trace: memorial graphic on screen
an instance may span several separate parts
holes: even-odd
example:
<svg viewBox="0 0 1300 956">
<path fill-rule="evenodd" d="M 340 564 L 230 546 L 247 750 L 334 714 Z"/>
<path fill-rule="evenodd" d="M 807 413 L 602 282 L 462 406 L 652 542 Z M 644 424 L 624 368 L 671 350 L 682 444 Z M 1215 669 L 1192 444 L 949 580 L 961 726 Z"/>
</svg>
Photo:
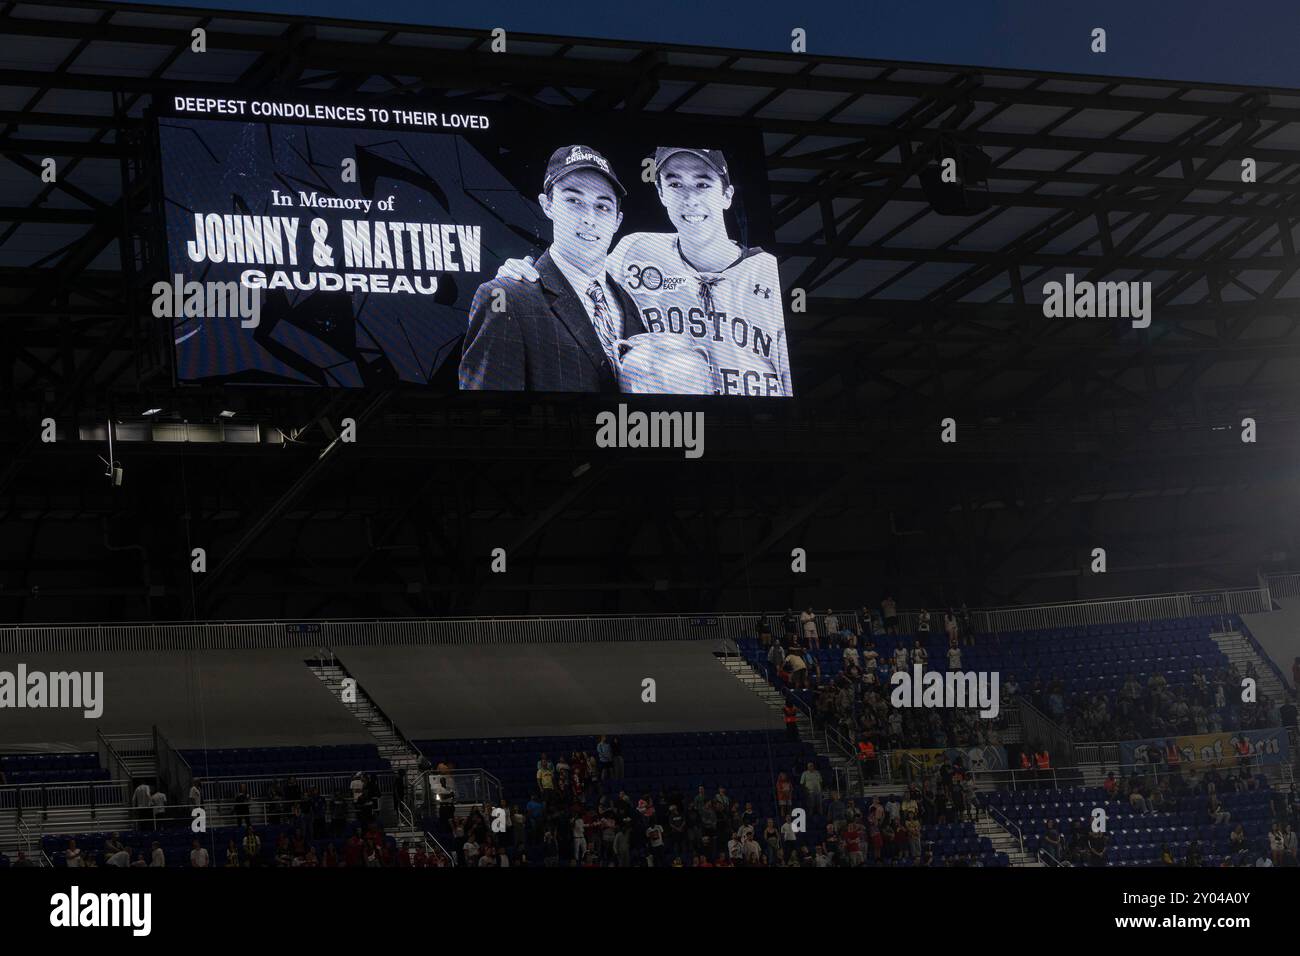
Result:
<svg viewBox="0 0 1300 956">
<path fill-rule="evenodd" d="M 791 396 L 781 279 L 771 252 L 761 141 L 753 129 L 706 130 L 681 124 L 542 115 L 500 108 L 375 109 L 175 97 L 158 115 L 169 282 L 233 284 L 258 295 L 256 320 L 195 309 L 174 319 L 175 377 L 182 383 L 235 383 L 359 388 L 403 383 L 453 390 Z"/>
</svg>

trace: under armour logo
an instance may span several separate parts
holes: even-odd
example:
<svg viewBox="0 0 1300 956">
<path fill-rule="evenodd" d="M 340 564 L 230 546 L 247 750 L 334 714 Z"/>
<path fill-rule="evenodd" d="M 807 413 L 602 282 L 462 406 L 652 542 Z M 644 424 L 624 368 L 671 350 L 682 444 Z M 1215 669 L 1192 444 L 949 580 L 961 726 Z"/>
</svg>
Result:
<svg viewBox="0 0 1300 956">
<path fill-rule="evenodd" d="M 753 294 L 757 295 L 761 295 L 765 298 L 770 299 L 772 290 L 769 288 L 763 288 L 760 283 L 756 283 L 753 290 Z"/>
</svg>

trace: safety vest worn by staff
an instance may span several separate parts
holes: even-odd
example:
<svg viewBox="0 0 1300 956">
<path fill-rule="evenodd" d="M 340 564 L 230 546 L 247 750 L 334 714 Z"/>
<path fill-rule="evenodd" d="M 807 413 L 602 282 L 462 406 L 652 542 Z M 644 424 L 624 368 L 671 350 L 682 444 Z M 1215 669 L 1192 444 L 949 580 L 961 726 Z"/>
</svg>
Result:
<svg viewBox="0 0 1300 956">
<path fill-rule="evenodd" d="M 792 704 L 787 703 L 783 709 L 784 721 L 787 726 L 792 725 L 797 723 L 797 712 Z"/>
<path fill-rule="evenodd" d="M 1034 758 L 1037 769 L 1040 771 L 1050 770 L 1050 761 L 1048 752 L 1044 750 L 1037 753 Z"/>
<path fill-rule="evenodd" d="M 858 754 L 857 754 L 859 761 L 865 761 L 875 758 L 875 750 L 874 746 L 870 740 L 864 740 L 857 743 Z"/>
<path fill-rule="evenodd" d="M 1026 771 L 1034 769 L 1029 752 L 1022 752 L 1021 757 L 1021 768 Z"/>
<path fill-rule="evenodd" d="M 1180 765 L 1181 761 L 1181 756 L 1177 744 L 1171 744 L 1166 747 L 1165 755 L 1167 764 L 1172 767 Z"/>
</svg>

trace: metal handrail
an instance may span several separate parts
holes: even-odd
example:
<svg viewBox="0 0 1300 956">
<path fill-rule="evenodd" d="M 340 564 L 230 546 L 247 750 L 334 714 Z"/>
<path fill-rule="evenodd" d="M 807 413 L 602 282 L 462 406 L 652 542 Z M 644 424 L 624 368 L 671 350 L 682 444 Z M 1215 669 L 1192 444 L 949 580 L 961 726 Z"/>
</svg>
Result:
<svg viewBox="0 0 1300 956">
<path fill-rule="evenodd" d="M 145 622 L 104 624 L 48 625 L 18 624 L 0 625 L 0 634 L 18 649 L 69 650 L 81 648 L 154 650 L 163 648 L 210 649 L 237 647 L 320 647 L 322 636 L 329 636 L 328 645 L 475 644 L 672 640 L 724 640 L 751 634 L 755 620 L 771 612 L 719 612 L 715 610 L 690 614 L 658 614 L 551 615 L 438 618 L 340 618 L 292 621 L 257 619 L 198 622 Z M 1184 592 L 1089 601 L 967 609 L 978 633 L 985 634 L 1041 627 L 1128 623 L 1171 617 L 1215 616 L 1196 614 L 1198 602 L 1215 601 L 1214 612 L 1226 620 L 1241 613 L 1272 609 L 1267 589 L 1258 587 L 1222 591 Z M 909 630 L 917 611 L 899 610 L 900 628 Z M 836 616 L 856 621 L 857 611 L 836 611 Z M 819 633 L 826 615 L 819 614 Z"/>
<path fill-rule="evenodd" d="M 96 733 L 97 749 L 102 763 L 109 764 L 104 768 L 108 770 L 114 779 L 121 779 L 129 781 L 133 778 L 130 770 L 110 739 L 97 729 Z"/>
<path fill-rule="evenodd" d="M 399 821 L 403 829 L 416 830 L 421 834 L 426 852 L 432 852 L 436 849 L 452 868 L 457 865 L 454 855 L 447 851 L 430 831 L 417 821 L 413 809 L 404 801 L 400 801 L 395 810 Z"/>
<path fill-rule="evenodd" d="M 986 801 L 983 805 L 984 810 L 1010 835 L 1016 839 L 1018 847 L 1021 853 L 1025 853 L 1023 831 L 1004 814 Z"/>
</svg>

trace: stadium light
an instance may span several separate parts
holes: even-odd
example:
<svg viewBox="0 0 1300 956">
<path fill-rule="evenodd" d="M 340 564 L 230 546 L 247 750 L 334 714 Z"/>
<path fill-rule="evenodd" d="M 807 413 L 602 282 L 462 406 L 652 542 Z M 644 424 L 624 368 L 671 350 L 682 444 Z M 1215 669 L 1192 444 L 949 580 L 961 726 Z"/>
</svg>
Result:
<svg viewBox="0 0 1300 956">
<path fill-rule="evenodd" d="M 162 412 L 164 410 L 161 408 L 151 408 L 146 410 L 142 414 L 146 417 L 156 415 Z"/>
</svg>

